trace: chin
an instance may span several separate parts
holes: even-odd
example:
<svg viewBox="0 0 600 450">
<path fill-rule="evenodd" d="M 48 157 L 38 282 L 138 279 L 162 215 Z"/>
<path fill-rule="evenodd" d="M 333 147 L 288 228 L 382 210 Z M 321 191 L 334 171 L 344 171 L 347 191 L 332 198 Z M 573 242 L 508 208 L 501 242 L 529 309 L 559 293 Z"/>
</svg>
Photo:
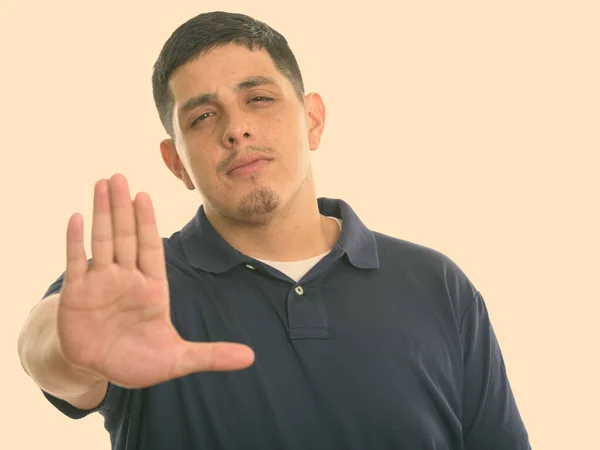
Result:
<svg viewBox="0 0 600 450">
<path fill-rule="evenodd" d="M 248 220 L 264 218 L 270 216 L 278 210 L 281 204 L 281 199 L 278 193 L 269 187 L 262 186 L 253 189 L 242 197 L 238 202 L 235 209 L 235 215 L 242 220 Z"/>
</svg>

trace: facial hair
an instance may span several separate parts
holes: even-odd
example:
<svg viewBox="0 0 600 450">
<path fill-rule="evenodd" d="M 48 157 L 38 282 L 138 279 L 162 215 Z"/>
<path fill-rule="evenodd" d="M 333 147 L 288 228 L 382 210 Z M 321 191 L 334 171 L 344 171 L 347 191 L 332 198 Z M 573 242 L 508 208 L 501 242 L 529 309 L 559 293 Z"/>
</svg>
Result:
<svg viewBox="0 0 600 450">
<path fill-rule="evenodd" d="M 238 216 L 242 218 L 249 218 L 270 213 L 277 209 L 281 200 L 275 191 L 267 187 L 260 187 L 255 189 L 254 189 L 243 197 L 238 204 L 237 211 Z"/>
</svg>

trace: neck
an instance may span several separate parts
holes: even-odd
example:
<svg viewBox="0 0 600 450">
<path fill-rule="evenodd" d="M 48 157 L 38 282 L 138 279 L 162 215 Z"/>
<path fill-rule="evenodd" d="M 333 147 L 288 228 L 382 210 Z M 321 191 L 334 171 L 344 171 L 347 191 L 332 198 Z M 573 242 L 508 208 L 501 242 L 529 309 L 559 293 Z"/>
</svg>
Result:
<svg viewBox="0 0 600 450">
<path fill-rule="evenodd" d="M 282 208 L 267 218 L 263 218 L 259 221 L 247 222 L 233 220 L 205 204 L 205 212 L 208 220 L 218 233 L 234 248 L 244 254 L 254 258 L 281 262 L 302 260 L 324 253 L 331 249 L 339 237 L 339 227 L 336 222 L 320 214 L 313 184 L 306 180 L 305 184 L 293 198 Z"/>
</svg>

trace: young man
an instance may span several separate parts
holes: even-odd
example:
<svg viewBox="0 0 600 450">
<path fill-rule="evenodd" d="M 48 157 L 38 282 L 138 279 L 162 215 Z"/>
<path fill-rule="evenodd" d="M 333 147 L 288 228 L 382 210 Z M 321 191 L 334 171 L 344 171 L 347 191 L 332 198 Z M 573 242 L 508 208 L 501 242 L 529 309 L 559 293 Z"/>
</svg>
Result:
<svg viewBox="0 0 600 450">
<path fill-rule="evenodd" d="M 298 65 L 284 37 L 266 25 L 244 15 L 218 12 L 196 16 L 177 29 L 163 47 L 154 69 L 153 86 L 158 113 L 170 138 L 160 144 L 163 161 L 188 189 L 198 189 L 204 201 L 191 221 L 168 239 L 159 237 L 150 197 L 140 192 L 132 202 L 125 177 L 119 174 L 95 184 L 91 259 L 87 260 L 83 245 L 83 223 L 80 214 L 71 215 L 67 228 L 67 267 L 26 321 L 18 343 L 22 364 L 50 402 L 69 417 L 80 418 L 97 411 L 104 416 L 114 449 L 411 449 L 529 449 L 528 436 L 511 391 L 501 352 L 480 293 L 451 260 L 437 251 L 368 230 L 347 203 L 341 200 L 317 198 L 308 153 L 318 148 L 325 121 L 325 107 L 318 93 L 305 95 Z"/>
</svg>

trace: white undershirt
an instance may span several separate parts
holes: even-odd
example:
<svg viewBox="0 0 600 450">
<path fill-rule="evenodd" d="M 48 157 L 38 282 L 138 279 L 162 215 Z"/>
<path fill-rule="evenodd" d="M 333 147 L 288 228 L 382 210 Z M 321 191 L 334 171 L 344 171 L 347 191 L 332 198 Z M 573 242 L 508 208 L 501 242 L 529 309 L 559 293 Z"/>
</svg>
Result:
<svg viewBox="0 0 600 450">
<path fill-rule="evenodd" d="M 331 249 L 321 254 L 307 259 L 296 261 L 287 262 L 264 260 L 265 259 L 255 258 L 262 262 L 271 266 L 290 277 L 297 282 L 313 267 L 323 258 L 330 253 Z M 336 217 L 326 216 L 327 217 L 334 220 L 338 223 L 341 233 L 342 225 L 342 220 Z"/>
</svg>

